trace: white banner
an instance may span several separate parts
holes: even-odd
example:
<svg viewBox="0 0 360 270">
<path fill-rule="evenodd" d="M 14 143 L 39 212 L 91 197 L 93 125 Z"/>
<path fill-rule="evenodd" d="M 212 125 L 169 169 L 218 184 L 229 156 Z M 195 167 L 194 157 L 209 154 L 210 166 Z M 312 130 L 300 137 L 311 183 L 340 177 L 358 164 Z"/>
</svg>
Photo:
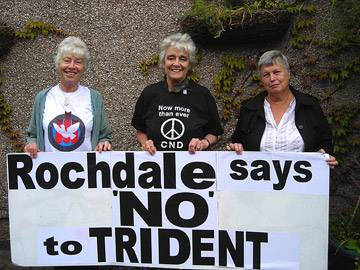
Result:
<svg viewBox="0 0 360 270">
<path fill-rule="evenodd" d="M 241 156 L 231 152 L 200 152 L 191 155 L 187 152 L 157 152 L 153 157 L 145 152 L 113 152 L 100 153 L 39 153 L 38 158 L 32 159 L 26 154 L 11 154 L 7 155 L 8 173 L 10 230 L 12 262 L 22 266 L 86 265 L 118 265 L 197 269 L 214 269 L 235 267 L 241 269 L 292 269 L 327 269 L 329 167 L 321 153 L 274 153 L 244 152 Z"/>
</svg>

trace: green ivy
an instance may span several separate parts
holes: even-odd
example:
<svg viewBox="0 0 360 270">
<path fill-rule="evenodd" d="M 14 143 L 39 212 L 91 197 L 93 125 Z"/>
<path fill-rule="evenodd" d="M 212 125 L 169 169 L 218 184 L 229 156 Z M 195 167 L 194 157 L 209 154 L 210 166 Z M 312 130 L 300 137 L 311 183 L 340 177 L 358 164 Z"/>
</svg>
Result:
<svg viewBox="0 0 360 270">
<path fill-rule="evenodd" d="M 334 9 L 338 11 L 338 13 L 342 18 L 343 19 L 344 27 L 348 36 L 348 41 L 359 44 L 360 40 L 360 34 L 359 30 L 360 22 L 360 6 L 358 0 L 330 0 Z"/>
<path fill-rule="evenodd" d="M 0 66 L 0 127 L 2 132 L 10 139 L 13 149 L 18 152 L 22 152 L 24 147 L 21 137 L 19 133 L 13 129 L 11 118 L 10 118 L 12 110 L 10 106 L 6 101 L 5 97 L 1 89 L 3 82 L 4 69 Z M 46 37 L 50 34 L 55 34 L 61 36 L 66 36 L 70 35 L 63 30 L 58 28 L 57 28 L 51 24 L 41 21 L 30 21 L 25 24 L 25 26 L 20 30 L 14 33 L 17 39 L 34 39 L 40 34 Z"/>
<path fill-rule="evenodd" d="M 239 73 L 245 70 L 245 61 L 242 59 L 238 59 L 232 56 L 228 55 L 221 60 L 223 67 L 215 77 L 214 76 L 213 84 L 215 91 L 217 94 L 221 94 L 222 92 L 227 93 L 231 93 L 236 77 L 236 73 Z"/>
<path fill-rule="evenodd" d="M 12 146 L 15 151 L 20 152 L 23 150 L 23 143 L 22 143 L 20 134 L 16 131 L 13 128 L 10 116 L 12 111 L 11 107 L 9 105 L 6 101 L 5 97 L 2 91 L 0 91 L 0 127 L 2 132 L 10 139 Z M 3 78 L 4 70 L 1 66 L 0 69 L 0 90 L 3 83 Z"/>
<path fill-rule="evenodd" d="M 330 229 L 336 239 L 340 239 L 340 246 L 350 251 L 360 254 L 360 213 L 359 209 L 360 205 L 360 197 L 358 197 L 357 203 L 353 209 L 345 211 L 335 218 L 330 218 Z M 359 264 L 356 266 L 359 267 Z"/>
<path fill-rule="evenodd" d="M 301 19 L 297 20 L 291 30 L 291 33 L 294 35 L 298 34 L 301 30 L 307 29 L 314 26 L 315 24 L 315 20 L 311 18 L 312 19 Z"/>
<path fill-rule="evenodd" d="M 315 21 L 313 17 L 316 10 L 315 6 L 311 5 L 307 5 L 303 6 L 298 6 L 296 11 L 291 8 L 291 13 L 299 15 L 295 20 L 291 29 L 291 38 L 289 43 L 293 48 L 298 49 L 303 49 L 314 40 L 314 38 L 309 30 L 313 29 L 315 25 Z"/>
<path fill-rule="evenodd" d="M 290 4 L 286 1 L 270 0 L 257 0 L 250 2 L 241 3 L 241 1 L 218 1 L 195 0 L 191 10 L 185 14 L 184 18 L 192 18 L 200 24 L 206 26 L 207 30 L 211 33 L 214 38 L 219 38 L 224 31 L 231 28 L 240 23 L 242 25 L 250 20 L 256 12 L 266 10 L 271 17 L 271 11 L 275 10 L 282 11 L 286 11 L 291 14 L 295 14 L 300 12 L 309 13 L 313 13 L 315 9 L 314 5 L 302 5 Z M 233 18 L 240 18 L 236 20 Z M 231 3 L 236 2 L 236 4 Z"/>
<path fill-rule="evenodd" d="M 149 67 L 154 66 L 160 65 L 159 64 L 159 56 L 158 54 L 153 56 L 148 60 L 146 60 L 142 61 L 139 65 L 139 67 L 144 77 L 148 75 L 148 71 Z"/>
<path fill-rule="evenodd" d="M 230 55 L 226 55 L 221 59 L 222 67 L 218 73 L 214 76 L 213 83 L 215 94 L 218 99 L 222 104 L 222 109 L 220 113 L 220 117 L 223 122 L 227 122 L 231 118 L 233 114 L 237 115 L 239 111 L 241 103 L 246 99 L 246 93 L 247 97 L 256 95 L 258 92 L 258 87 L 254 88 L 250 87 L 254 84 L 258 85 L 259 80 L 258 76 L 254 73 L 256 66 L 251 60 L 248 64 L 243 58 L 237 58 Z M 234 85 L 238 77 L 240 77 L 241 81 L 237 89 L 234 89 Z"/>
<path fill-rule="evenodd" d="M 358 130 L 354 128 L 354 124 L 357 119 L 360 109 L 358 106 L 348 106 L 341 106 L 343 107 L 333 108 L 328 114 L 328 121 L 331 128 L 334 144 L 334 153 L 340 161 L 352 148 L 360 146 L 360 134 Z"/>
<path fill-rule="evenodd" d="M 57 28 L 53 25 L 45 22 L 43 21 L 33 21 L 31 20 L 27 22 L 23 28 L 15 33 L 15 36 L 20 39 L 34 39 L 40 34 L 46 37 L 50 34 L 53 34 L 65 37 L 70 35 L 68 33 L 61 29 Z"/>
</svg>

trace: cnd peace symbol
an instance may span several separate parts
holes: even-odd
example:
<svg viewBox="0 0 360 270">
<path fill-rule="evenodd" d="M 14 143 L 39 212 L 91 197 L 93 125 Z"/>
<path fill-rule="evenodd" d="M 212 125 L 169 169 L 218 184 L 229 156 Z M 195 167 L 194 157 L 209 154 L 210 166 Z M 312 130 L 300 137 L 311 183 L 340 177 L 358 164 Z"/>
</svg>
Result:
<svg viewBox="0 0 360 270">
<path fill-rule="evenodd" d="M 184 124 L 179 120 L 175 118 L 171 118 L 167 120 L 163 122 L 163 123 L 161 126 L 161 133 L 166 139 L 171 140 L 176 140 L 180 138 L 184 133 L 185 129 Z"/>
</svg>

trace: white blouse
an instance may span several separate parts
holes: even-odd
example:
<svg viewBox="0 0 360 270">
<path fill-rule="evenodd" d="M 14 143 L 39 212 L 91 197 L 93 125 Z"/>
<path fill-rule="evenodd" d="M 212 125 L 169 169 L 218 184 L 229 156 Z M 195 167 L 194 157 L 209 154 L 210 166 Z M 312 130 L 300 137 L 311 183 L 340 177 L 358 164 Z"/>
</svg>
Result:
<svg viewBox="0 0 360 270">
<path fill-rule="evenodd" d="M 296 102 L 295 97 L 290 103 L 288 108 L 282 117 L 278 125 L 277 125 L 271 110 L 270 104 L 265 98 L 264 103 L 265 118 L 266 120 L 265 129 L 261 140 L 260 147 L 260 151 L 271 152 L 303 152 L 305 146 L 304 141 L 299 132 L 296 126 L 295 121 L 295 110 Z"/>
</svg>

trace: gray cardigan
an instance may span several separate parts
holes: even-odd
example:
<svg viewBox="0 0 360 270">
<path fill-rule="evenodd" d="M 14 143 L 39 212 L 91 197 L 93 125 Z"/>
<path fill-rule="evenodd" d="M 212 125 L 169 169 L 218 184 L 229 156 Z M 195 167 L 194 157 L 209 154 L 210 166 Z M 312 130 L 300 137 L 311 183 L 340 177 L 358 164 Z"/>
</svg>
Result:
<svg viewBox="0 0 360 270">
<path fill-rule="evenodd" d="M 92 108 L 94 117 L 91 135 L 91 140 L 92 150 L 94 150 L 97 144 L 102 141 L 107 141 L 111 142 L 111 138 L 112 132 L 106 116 L 104 108 L 103 101 L 101 94 L 97 91 L 90 89 L 91 101 Z M 36 142 L 39 150 L 44 151 L 45 149 L 43 127 L 43 115 L 47 93 L 53 87 L 48 87 L 40 92 L 36 95 L 34 103 L 32 112 L 32 116 L 27 130 L 27 143 Z"/>
</svg>

